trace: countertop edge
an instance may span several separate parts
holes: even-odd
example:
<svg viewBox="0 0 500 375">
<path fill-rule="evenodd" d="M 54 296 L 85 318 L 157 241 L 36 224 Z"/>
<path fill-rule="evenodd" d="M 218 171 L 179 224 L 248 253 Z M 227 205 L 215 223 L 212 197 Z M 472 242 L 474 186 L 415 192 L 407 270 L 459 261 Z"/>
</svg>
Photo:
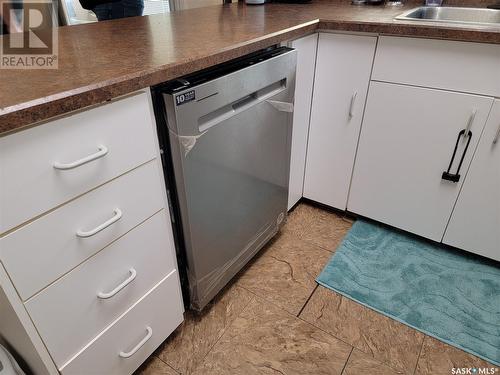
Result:
<svg viewBox="0 0 500 375">
<path fill-rule="evenodd" d="M 30 128 L 46 121 L 54 117 L 61 116 L 86 107 L 99 104 L 166 81 L 210 67 L 280 43 L 284 41 L 300 37 L 316 31 L 319 19 L 310 21 L 225 48 L 209 55 L 197 57 L 171 65 L 161 66 L 155 70 L 143 71 L 133 76 L 127 75 L 116 79 L 104 81 L 99 83 L 60 93 L 43 98 L 0 109 L 0 137 Z"/>
<path fill-rule="evenodd" d="M 405 37 L 411 37 L 452 41 L 480 43 L 495 44 L 500 44 L 499 31 L 488 29 L 477 29 L 458 27 L 451 25 L 423 23 L 424 24 L 412 24 L 411 21 L 394 21 L 393 23 L 379 22 L 356 22 L 337 20 L 327 20 L 319 19 L 317 30 L 321 31 L 325 31 L 329 30 L 336 31 L 363 32 L 381 35 L 385 35 Z M 450 38 L 450 32 L 455 34 Z"/>
</svg>

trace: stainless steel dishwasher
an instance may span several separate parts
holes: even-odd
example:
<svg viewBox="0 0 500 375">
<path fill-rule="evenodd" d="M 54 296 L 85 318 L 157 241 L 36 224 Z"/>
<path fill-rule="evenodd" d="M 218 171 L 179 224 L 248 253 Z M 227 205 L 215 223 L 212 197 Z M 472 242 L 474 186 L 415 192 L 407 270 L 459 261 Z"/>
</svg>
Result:
<svg viewBox="0 0 500 375">
<path fill-rule="evenodd" d="M 168 193 L 172 211 L 180 268 L 184 270 L 184 296 L 189 299 L 191 308 L 201 310 L 227 283 L 278 231 L 286 215 L 287 203 L 295 78 L 296 51 L 282 47 L 266 50 L 153 88 L 153 94 Z"/>
</svg>

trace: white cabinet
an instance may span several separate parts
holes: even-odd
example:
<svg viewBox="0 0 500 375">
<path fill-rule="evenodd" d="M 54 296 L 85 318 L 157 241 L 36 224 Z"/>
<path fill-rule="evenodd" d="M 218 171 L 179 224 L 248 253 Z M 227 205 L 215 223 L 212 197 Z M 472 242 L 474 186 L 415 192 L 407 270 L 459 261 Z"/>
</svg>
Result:
<svg viewBox="0 0 500 375">
<path fill-rule="evenodd" d="M 56 364 L 60 368 L 80 350 L 165 277 L 175 269 L 174 249 L 168 231 L 168 214 L 163 210 L 116 241 L 29 300 L 25 305 L 36 327 Z M 172 305 L 179 307 L 182 305 L 175 300 Z"/>
<path fill-rule="evenodd" d="M 173 239 L 150 95 L 145 91 L 66 116 L 28 130 L 0 138 L 0 235 L 0 316 L 0 337 L 26 358 L 32 372 L 44 374 L 60 371 L 65 374 L 131 374 L 183 320 L 183 308 Z"/>
<path fill-rule="evenodd" d="M 139 367 L 165 339 L 182 321 L 182 305 L 175 302 L 181 299 L 177 272 L 174 270 L 137 302 L 118 319 L 86 346 L 68 363 L 60 369 L 62 375 L 81 375 L 85 374 L 106 375 L 118 375 L 129 374 Z"/>
<path fill-rule="evenodd" d="M 155 158 L 155 142 L 153 128 L 154 119 L 147 92 L 138 93 L 88 110 L 76 112 L 33 128 L 0 138 L 0 229 L 1 234 L 76 197 L 146 162 Z"/>
<path fill-rule="evenodd" d="M 304 197 L 344 210 L 346 206 L 352 171 L 370 76 L 377 38 L 369 36 L 349 35 L 321 33 L 319 38 L 316 69 L 304 185 Z"/>
<path fill-rule="evenodd" d="M 500 45 L 468 42 L 385 36 L 381 36 L 378 41 L 375 62 L 373 67 L 372 80 L 400 83 L 404 84 L 495 96 L 500 96 Z"/>
<path fill-rule="evenodd" d="M 352 181 L 348 209 L 353 212 L 440 242 L 448 221 L 494 99 L 480 96 L 377 82 L 371 82 Z M 450 173 L 455 173 L 468 141 L 462 136 L 457 144 L 458 134 L 468 126 L 472 136 L 460 170 L 461 177 L 457 183 L 442 179 L 443 171 L 447 171 L 456 143 L 458 147 Z"/>
<path fill-rule="evenodd" d="M 297 63 L 293 123 L 290 169 L 288 205 L 288 209 L 292 208 L 303 196 L 303 187 L 308 135 L 313 85 L 315 69 L 318 34 L 317 33 L 292 41 L 289 45 L 298 51 Z"/>
<path fill-rule="evenodd" d="M 164 207 L 162 185 L 163 181 L 158 169 L 157 161 L 154 160 L 98 188 L 3 237 L 0 237 L 0 257 L 22 300 L 26 300 L 37 292 L 65 274 L 150 217 Z M 93 236 L 81 237 L 76 234 L 79 230 L 95 228 L 114 217 L 116 210 L 120 210 L 120 217 L 106 228 Z M 34 252 L 33 243 L 38 244 Z"/>
<path fill-rule="evenodd" d="M 445 234 L 443 242 L 450 245 L 500 261 L 500 141 L 499 137 L 500 121 L 500 100 L 496 100 L 476 152 Z"/>
</svg>

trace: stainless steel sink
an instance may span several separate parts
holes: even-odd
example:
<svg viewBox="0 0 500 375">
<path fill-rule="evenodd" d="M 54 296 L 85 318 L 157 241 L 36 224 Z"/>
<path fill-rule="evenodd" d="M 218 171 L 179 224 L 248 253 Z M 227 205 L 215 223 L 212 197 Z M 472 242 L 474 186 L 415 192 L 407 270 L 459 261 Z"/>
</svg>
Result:
<svg viewBox="0 0 500 375">
<path fill-rule="evenodd" d="M 421 7 L 415 8 L 396 17 L 397 20 L 403 20 L 433 22 L 458 23 L 465 24 L 488 25 L 495 25 L 500 26 L 500 10 L 481 8 L 446 7 L 433 7 L 423 6 Z"/>
</svg>

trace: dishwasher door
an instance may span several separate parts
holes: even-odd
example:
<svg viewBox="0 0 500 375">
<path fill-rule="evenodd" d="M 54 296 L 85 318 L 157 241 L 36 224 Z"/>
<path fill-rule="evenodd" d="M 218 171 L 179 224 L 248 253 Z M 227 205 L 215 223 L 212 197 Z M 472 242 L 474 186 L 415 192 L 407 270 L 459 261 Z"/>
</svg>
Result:
<svg viewBox="0 0 500 375">
<path fill-rule="evenodd" d="M 165 96 L 170 134 L 170 143 L 185 243 L 191 308 L 201 310 L 279 229 L 286 214 L 288 190 L 295 64 L 295 51 L 268 60 L 187 90 L 199 98 L 182 105 L 176 105 L 179 101 L 176 97 L 186 92 Z"/>
</svg>

